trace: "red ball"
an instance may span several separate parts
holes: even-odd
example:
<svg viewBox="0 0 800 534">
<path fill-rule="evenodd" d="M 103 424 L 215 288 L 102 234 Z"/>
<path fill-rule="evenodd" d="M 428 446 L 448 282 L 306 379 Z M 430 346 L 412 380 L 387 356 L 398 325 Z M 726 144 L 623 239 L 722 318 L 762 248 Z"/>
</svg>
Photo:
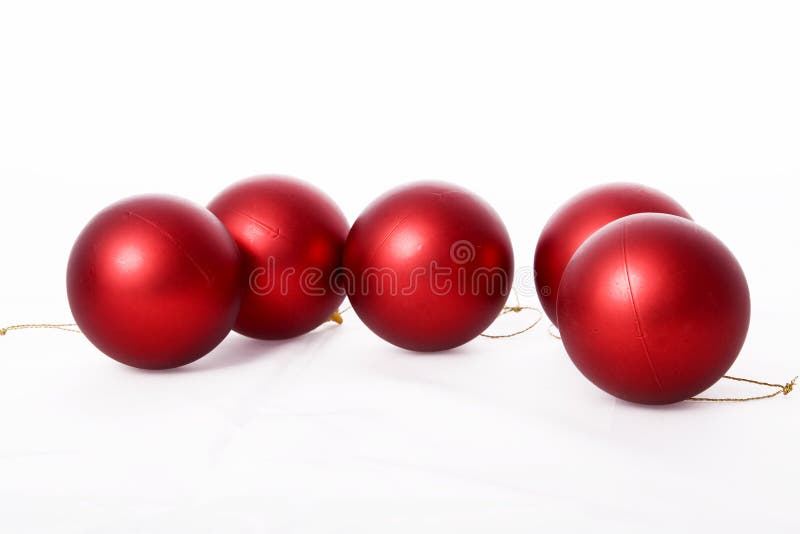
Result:
<svg viewBox="0 0 800 534">
<path fill-rule="evenodd" d="M 621 399 L 646 404 L 664 404 L 684 400 L 705 390 L 722 377 L 735 360 L 744 342 L 749 325 L 750 303 L 748 286 L 740 265 L 723 243 L 697 224 L 684 218 L 661 214 L 638 214 L 623 218 L 604 227 L 588 239 L 574 255 L 565 272 L 560 286 L 557 308 L 560 333 L 569 356 L 581 372 L 598 387 Z"/>
<path fill-rule="evenodd" d="M 393 190 L 373 202 L 358 218 L 350 231 L 344 251 L 344 261 L 347 289 L 354 311 L 374 333 L 397 346 L 416 351 L 437 351 L 457 347 L 476 337 L 490 325 L 502 309 L 513 281 L 513 253 L 508 233 L 500 218 L 488 204 L 473 194 L 456 186 L 440 183 L 417 183 Z"/>
<path fill-rule="evenodd" d="M 691 219 L 688 213 L 673 199 L 656 190 L 642 185 L 626 183 L 610 183 L 585 190 L 572 198 L 559 208 L 547 222 L 537 244 L 534 259 L 535 284 L 542 307 L 552 323 L 558 326 L 556 314 L 556 305 L 559 286 L 564 270 L 572 256 L 581 244 L 595 232 L 607 224 L 622 217 L 633 214 L 650 212 L 671 214 Z"/>
<path fill-rule="evenodd" d="M 164 196 L 141 196 L 120 201 L 97 214 L 82 231 L 72 249 L 67 270 L 67 287 L 70 306 L 76 322 L 90 341 L 108 356 L 128 365 L 145 369 L 167 369 L 187 364 L 205 355 L 220 343 L 230 331 L 239 308 L 239 280 L 240 257 L 235 244 L 222 225 L 210 212 L 185 200 Z"/>
<path fill-rule="evenodd" d="M 247 336 L 264 339 L 281 339 L 293 337 L 310 331 L 329 319 L 343 300 L 344 294 L 334 286 L 335 271 L 341 266 L 341 256 L 348 229 L 347 220 L 333 201 L 322 192 L 311 185 L 293 178 L 277 176 L 258 176 L 236 183 L 219 194 L 208 207 L 224 224 L 240 248 L 244 263 L 243 292 L 241 309 L 233 329 Z"/>
</svg>

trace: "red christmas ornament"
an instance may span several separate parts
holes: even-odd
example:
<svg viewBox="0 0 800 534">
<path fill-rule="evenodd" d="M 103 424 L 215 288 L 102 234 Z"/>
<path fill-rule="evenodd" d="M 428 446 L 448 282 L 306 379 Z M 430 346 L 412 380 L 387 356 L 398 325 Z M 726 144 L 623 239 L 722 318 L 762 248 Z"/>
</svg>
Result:
<svg viewBox="0 0 800 534">
<path fill-rule="evenodd" d="M 341 256 L 348 229 L 347 219 L 330 198 L 310 184 L 291 178 L 278 176 L 257 176 L 237 183 L 220 193 L 208 206 L 227 228 L 242 252 L 244 267 L 242 306 L 234 327 L 240 334 L 263 339 L 281 339 L 293 337 L 310 331 L 329 319 L 343 300 L 345 294 L 333 287 L 335 271 L 341 266 Z"/>
<path fill-rule="evenodd" d="M 569 355 L 580 371 L 598 387 L 619 398 L 638 403 L 661 404 L 685 400 L 705 390 L 722 377 L 735 360 L 744 342 L 749 325 L 750 303 L 748 286 L 740 265 L 724 244 L 697 224 L 684 218 L 661 214 L 638 214 L 623 218 L 604 227 L 588 239 L 574 255 L 563 275 L 557 305 L 560 334 Z"/>
<path fill-rule="evenodd" d="M 436 351 L 456 347 L 476 337 L 490 325 L 502 309 L 513 281 L 513 254 L 509 236 L 501 220 L 491 207 L 473 194 L 456 186 L 440 183 L 417 183 L 393 190 L 373 202 L 358 218 L 350 231 L 344 251 L 345 283 L 354 310 L 373 332 L 397 346 L 416 351 Z"/>
<path fill-rule="evenodd" d="M 98 213 L 82 231 L 72 249 L 67 270 L 67 287 L 70 306 L 76 322 L 90 341 L 108 356 L 128 365 L 145 369 L 166 369 L 188 364 L 209 352 L 223 340 L 230 331 L 238 311 L 239 301 L 238 283 L 240 262 L 238 250 L 222 224 L 208 211 L 182 199 L 163 196 L 140 196 L 121 201 Z"/>
<path fill-rule="evenodd" d="M 692 219 L 689 215 L 677 202 L 657 190 L 636 184 L 624 183 L 611 183 L 587 189 L 572 198 L 559 208 L 547 222 L 537 244 L 534 260 L 535 284 L 543 309 L 552 323 L 558 326 L 556 314 L 556 305 L 559 286 L 564 270 L 572 256 L 581 244 L 595 232 L 607 224 L 624 216 L 639 213 L 665 213 Z"/>
</svg>

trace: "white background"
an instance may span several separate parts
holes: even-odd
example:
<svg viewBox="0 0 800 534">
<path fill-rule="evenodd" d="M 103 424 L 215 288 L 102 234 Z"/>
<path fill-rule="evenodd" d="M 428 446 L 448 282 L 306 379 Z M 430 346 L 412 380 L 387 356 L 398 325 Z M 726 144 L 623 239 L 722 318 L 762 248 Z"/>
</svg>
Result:
<svg viewBox="0 0 800 534">
<path fill-rule="evenodd" d="M 468 187 L 488 200 L 503 217 L 512 236 L 519 266 L 530 266 L 538 232 L 559 203 L 585 187 L 610 180 L 640 181 L 668 192 L 734 251 L 748 275 L 754 304 L 750 336 L 731 373 L 783 383 L 798 373 L 798 181 L 800 173 L 800 9 L 796 2 L 416 2 L 55 2 L 1 0 L 0 22 L 0 324 L 70 320 L 64 285 L 65 263 L 74 238 L 93 214 L 118 198 L 145 192 L 172 192 L 203 204 L 232 181 L 257 173 L 282 172 L 313 181 L 337 200 L 351 221 L 381 191 L 415 179 L 445 179 Z M 641 531 L 750 532 L 798 525 L 800 400 L 791 396 L 753 403 L 725 405 L 686 403 L 654 409 L 618 402 L 596 389 L 579 374 L 545 326 L 506 342 L 480 339 L 449 353 L 421 356 L 401 351 L 373 336 L 350 311 L 343 326 L 326 325 L 306 336 L 282 343 L 258 343 L 233 335 L 207 357 L 181 370 L 159 373 L 131 370 L 105 357 L 79 335 L 46 331 L 13 332 L 0 340 L 0 531 L 17 533 L 240 532 L 424 532 Z M 730 383 L 714 387 L 713 394 L 756 394 L 760 390 Z M 492 327 L 496 332 L 517 328 L 533 318 L 520 314 Z"/>
</svg>

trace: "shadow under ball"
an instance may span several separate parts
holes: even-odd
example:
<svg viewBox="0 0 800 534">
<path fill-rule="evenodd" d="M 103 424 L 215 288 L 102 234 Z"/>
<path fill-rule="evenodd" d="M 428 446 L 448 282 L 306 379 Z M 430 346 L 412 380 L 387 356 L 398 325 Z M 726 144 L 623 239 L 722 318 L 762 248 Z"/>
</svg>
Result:
<svg viewBox="0 0 800 534">
<path fill-rule="evenodd" d="M 568 354 L 580 371 L 599 388 L 621 399 L 644 404 L 663 404 L 677 402 L 697 395 L 718 381 L 731 366 L 742 348 L 749 327 L 750 301 L 748 285 L 739 263 L 721 241 L 697 224 L 684 218 L 662 214 L 636 214 L 617 220 L 592 235 L 577 251 L 564 272 L 557 303 L 559 331 Z"/>
<path fill-rule="evenodd" d="M 556 305 L 560 282 L 565 268 L 578 247 L 595 232 L 607 224 L 622 217 L 638 213 L 665 213 L 691 219 L 688 213 L 674 200 L 660 191 L 642 185 L 630 183 L 610 183 L 588 189 L 571 198 L 556 211 L 547 222 L 541 234 L 536 247 L 534 259 L 535 284 L 541 305 L 551 322 L 557 326 Z"/>
<path fill-rule="evenodd" d="M 355 222 L 349 233 L 344 253 L 344 271 L 349 278 L 344 281 L 353 309 L 367 326 L 380 337 L 397 346 L 414 351 L 438 351 L 454 348 L 475 338 L 495 320 L 505 303 L 513 282 L 513 253 L 508 233 L 500 218 L 488 204 L 470 192 L 448 183 L 423 182 L 400 187 L 385 194 L 368 206 Z"/>
<path fill-rule="evenodd" d="M 241 282 L 242 304 L 233 329 L 246 336 L 263 339 L 284 339 L 307 333 L 328 320 L 344 299 L 344 292 L 334 290 L 334 273 L 341 265 L 342 251 L 349 227 L 346 219 L 334 201 L 311 184 L 289 177 L 267 175 L 249 178 L 234 184 L 220 193 L 207 207 L 219 218 L 233 237 L 241 252 L 244 264 Z"/>
<path fill-rule="evenodd" d="M 206 354 L 219 344 L 230 331 L 239 309 L 240 256 L 237 247 L 221 223 L 207 210 L 182 199 L 165 196 L 140 196 L 121 201 L 108 207 L 96 215 L 81 232 L 72 249 L 67 270 L 67 291 L 72 314 L 80 329 L 95 346 L 112 358 L 130 366 L 146 369 L 167 369 L 187 364 Z"/>
</svg>

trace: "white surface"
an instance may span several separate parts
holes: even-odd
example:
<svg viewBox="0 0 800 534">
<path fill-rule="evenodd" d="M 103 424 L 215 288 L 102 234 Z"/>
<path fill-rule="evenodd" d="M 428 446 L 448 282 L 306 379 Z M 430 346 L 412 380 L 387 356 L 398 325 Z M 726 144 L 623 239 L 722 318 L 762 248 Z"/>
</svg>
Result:
<svg viewBox="0 0 800 534">
<path fill-rule="evenodd" d="M 338 201 L 352 222 L 366 203 L 389 187 L 411 180 L 436 178 L 457 182 L 486 197 L 504 218 L 514 241 L 519 267 L 530 266 L 534 245 L 546 218 L 564 199 L 591 184 L 620 179 L 644 182 L 672 195 L 734 250 L 749 277 L 753 301 L 752 329 L 733 373 L 782 383 L 800 371 L 797 347 L 800 242 L 796 184 L 800 176 L 800 12 L 796 2 L 450 2 L 219 2 L 217 6 L 170 2 L 2 2 L 0 8 L 0 324 L 70 320 L 63 282 L 66 259 L 76 234 L 97 210 L 121 197 L 144 192 L 172 192 L 203 203 L 235 179 L 262 172 L 283 172 L 314 181 Z M 800 401 L 792 396 L 742 405 L 683 404 L 652 409 L 615 401 L 585 382 L 544 326 L 508 342 L 480 339 L 449 354 L 418 356 L 395 349 L 369 333 L 351 311 L 342 327 L 330 325 L 286 343 L 255 343 L 233 335 L 213 353 L 187 368 L 165 373 L 138 372 L 106 359 L 79 335 L 55 332 L 13 332 L 0 341 L 0 528 L 5 532 L 460 532 L 651 531 L 742 532 L 800 525 L 796 512 Z M 713 393 L 750 394 L 761 390 L 722 384 Z M 532 317 L 507 317 L 497 330 L 514 329 Z"/>
</svg>

